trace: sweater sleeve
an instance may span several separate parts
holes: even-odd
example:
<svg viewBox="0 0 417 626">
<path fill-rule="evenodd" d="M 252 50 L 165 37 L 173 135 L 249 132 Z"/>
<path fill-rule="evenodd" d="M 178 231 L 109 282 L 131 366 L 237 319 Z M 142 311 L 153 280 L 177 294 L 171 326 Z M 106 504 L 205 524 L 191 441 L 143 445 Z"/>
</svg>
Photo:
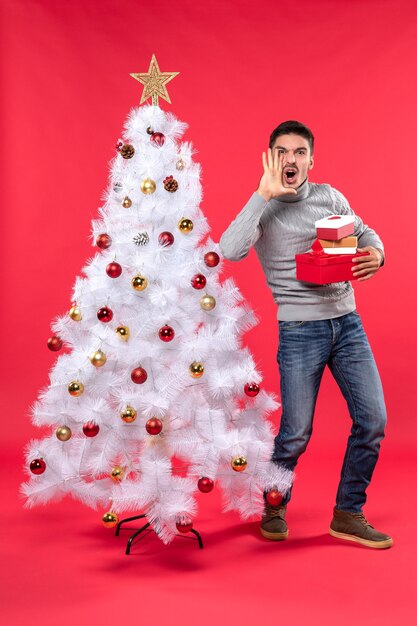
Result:
<svg viewBox="0 0 417 626">
<path fill-rule="evenodd" d="M 233 261 L 239 261 L 247 256 L 251 247 L 255 244 L 262 235 L 262 228 L 260 221 L 262 215 L 268 203 L 265 199 L 255 192 L 251 197 L 248 202 L 222 235 L 219 243 L 221 252 L 226 259 Z"/>
<path fill-rule="evenodd" d="M 372 246 L 380 250 L 385 258 L 384 247 L 382 241 L 376 232 L 366 224 L 364 224 L 361 218 L 355 214 L 344 195 L 335 189 L 332 188 L 332 192 L 334 197 L 335 209 L 336 214 L 347 215 L 353 215 L 355 218 L 355 226 L 354 235 L 358 237 L 358 243 L 360 247 Z"/>
</svg>

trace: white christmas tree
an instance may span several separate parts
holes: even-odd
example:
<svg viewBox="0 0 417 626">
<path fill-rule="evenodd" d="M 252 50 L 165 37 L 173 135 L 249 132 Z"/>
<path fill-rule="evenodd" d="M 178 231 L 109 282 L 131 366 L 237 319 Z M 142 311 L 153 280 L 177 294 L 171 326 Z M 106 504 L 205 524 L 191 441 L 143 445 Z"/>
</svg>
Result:
<svg viewBox="0 0 417 626">
<path fill-rule="evenodd" d="M 33 407 L 33 424 L 52 427 L 50 436 L 30 443 L 27 452 L 27 467 L 30 478 L 22 487 L 30 507 L 69 494 L 90 506 L 106 509 L 103 521 L 110 528 L 118 522 L 117 514 L 126 511 L 143 512 L 162 541 L 169 542 L 178 531 L 189 532 L 196 512 L 196 491 L 210 492 L 217 480 L 223 490 L 225 510 L 235 509 L 246 519 L 263 511 L 263 491 L 273 489 L 285 494 L 291 483 L 292 473 L 270 462 L 274 434 L 267 416 L 278 407 L 277 401 L 260 388 L 261 376 L 248 349 L 242 347 L 242 335 L 257 322 L 231 278 L 220 283 L 221 261 L 217 246 L 208 237 L 208 224 L 199 206 L 201 199 L 200 166 L 192 160 L 192 144 L 180 140 L 187 126 L 159 107 L 154 93 L 163 97 L 164 84 L 153 57 L 149 73 L 134 76 L 153 79 L 153 90 L 144 92 L 143 98 L 153 96 L 153 103 L 131 110 L 111 168 L 109 184 L 99 216 L 92 226 L 94 243 L 100 249 L 82 270 L 83 276 L 76 278 L 70 311 L 54 321 L 48 347 L 57 351 L 65 347 L 50 373 L 50 383 Z M 152 74 L 152 62 L 159 72 Z"/>
</svg>

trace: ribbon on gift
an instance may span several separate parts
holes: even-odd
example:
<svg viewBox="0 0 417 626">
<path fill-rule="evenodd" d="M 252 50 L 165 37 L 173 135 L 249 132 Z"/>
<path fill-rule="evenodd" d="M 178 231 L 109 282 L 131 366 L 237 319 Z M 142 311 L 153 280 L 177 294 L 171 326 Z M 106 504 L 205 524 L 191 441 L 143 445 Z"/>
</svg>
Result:
<svg viewBox="0 0 417 626">
<path fill-rule="evenodd" d="M 311 248 L 311 253 L 315 256 L 326 256 L 326 255 L 320 242 L 317 238 L 312 245 Z"/>
</svg>

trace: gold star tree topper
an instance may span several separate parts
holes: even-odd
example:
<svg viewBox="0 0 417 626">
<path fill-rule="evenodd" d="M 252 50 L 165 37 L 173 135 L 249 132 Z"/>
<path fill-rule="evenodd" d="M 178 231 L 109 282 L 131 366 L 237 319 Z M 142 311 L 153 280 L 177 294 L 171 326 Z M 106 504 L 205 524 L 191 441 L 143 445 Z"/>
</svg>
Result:
<svg viewBox="0 0 417 626">
<path fill-rule="evenodd" d="M 141 97 L 140 104 L 144 103 L 147 99 L 152 98 L 152 103 L 154 106 L 158 106 L 158 99 L 159 97 L 165 100 L 169 103 L 171 102 L 166 86 L 167 83 L 177 76 L 180 72 L 161 72 L 158 65 L 155 54 L 153 53 L 149 68 L 148 73 L 132 73 L 129 75 L 145 86 Z"/>
</svg>

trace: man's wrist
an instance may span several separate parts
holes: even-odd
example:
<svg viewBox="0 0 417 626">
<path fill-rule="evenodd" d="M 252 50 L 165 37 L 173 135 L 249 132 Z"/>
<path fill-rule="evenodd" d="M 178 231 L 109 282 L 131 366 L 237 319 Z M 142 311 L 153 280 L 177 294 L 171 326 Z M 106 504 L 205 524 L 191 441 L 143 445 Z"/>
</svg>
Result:
<svg viewBox="0 0 417 626">
<path fill-rule="evenodd" d="M 380 263 L 379 262 L 380 267 L 383 263 L 384 261 L 384 252 L 383 250 L 379 248 L 375 248 L 375 249 L 378 254 Z"/>
<path fill-rule="evenodd" d="M 256 192 L 267 202 L 268 202 L 271 200 L 272 196 L 270 193 L 265 191 L 258 188 Z"/>
</svg>

